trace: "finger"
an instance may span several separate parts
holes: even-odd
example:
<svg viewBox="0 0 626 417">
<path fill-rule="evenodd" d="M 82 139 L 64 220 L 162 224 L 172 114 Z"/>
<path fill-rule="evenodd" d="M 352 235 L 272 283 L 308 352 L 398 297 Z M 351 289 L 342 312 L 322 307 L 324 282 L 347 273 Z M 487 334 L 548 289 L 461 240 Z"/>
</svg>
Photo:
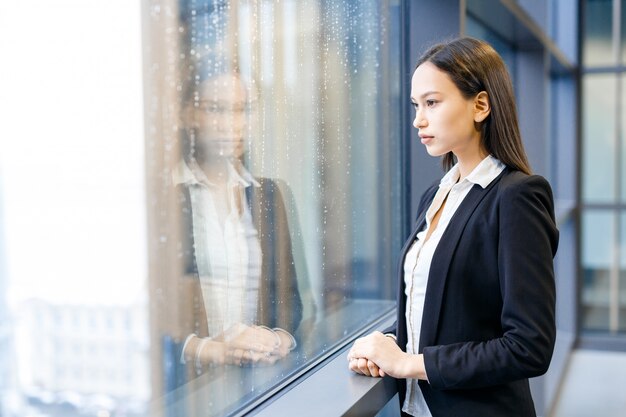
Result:
<svg viewBox="0 0 626 417">
<path fill-rule="evenodd" d="M 360 357 L 357 352 L 359 351 L 359 340 L 357 340 L 353 345 L 349 351 L 348 354 L 348 360 L 357 359 Z"/>
<path fill-rule="evenodd" d="M 369 360 L 367 361 L 367 365 L 369 372 L 372 377 L 379 377 L 379 369 L 377 365 L 373 362 Z"/>
<path fill-rule="evenodd" d="M 351 359 L 349 363 L 349 369 L 354 372 L 359 374 L 363 374 L 362 373 L 358 367 L 358 359 Z"/>
<path fill-rule="evenodd" d="M 351 358 L 366 358 L 370 357 L 370 351 L 368 347 L 361 344 L 357 345 L 356 342 L 351 351 Z"/>
<path fill-rule="evenodd" d="M 359 370 L 360 370 L 362 374 L 367 376 L 371 376 L 369 369 L 367 365 L 368 360 L 364 358 L 360 358 L 356 361 L 358 362 L 357 366 Z"/>
<path fill-rule="evenodd" d="M 354 345 L 349 351 L 347 355 L 348 362 L 349 361 L 359 358 L 354 354 Z"/>
</svg>

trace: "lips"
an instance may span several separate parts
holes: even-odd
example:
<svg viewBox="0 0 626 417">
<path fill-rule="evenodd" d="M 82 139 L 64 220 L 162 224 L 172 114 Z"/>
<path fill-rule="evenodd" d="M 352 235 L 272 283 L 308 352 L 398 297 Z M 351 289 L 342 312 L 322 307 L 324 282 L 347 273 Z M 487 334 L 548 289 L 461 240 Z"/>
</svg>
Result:
<svg viewBox="0 0 626 417">
<path fill-rule="evenodd" d="M 434 136 L 423 134 L 419 134 L 420 139 L 422 144 L 426 145 L 433 140 Z"/>
</svg>

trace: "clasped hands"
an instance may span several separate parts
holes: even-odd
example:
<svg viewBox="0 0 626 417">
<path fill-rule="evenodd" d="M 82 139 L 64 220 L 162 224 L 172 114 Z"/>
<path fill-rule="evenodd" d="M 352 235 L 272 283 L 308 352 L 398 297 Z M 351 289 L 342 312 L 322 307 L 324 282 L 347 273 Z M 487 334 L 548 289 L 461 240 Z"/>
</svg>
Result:
<svg viewBox="0 0 626 417">
<path fill-rule="evenodd" d="M 250 326 L 242 324 L 236 324 L 218 336 L 210 338 L 201 338 L 197 337 L 190 341 L 187 350 L 187 357 L 193 356 L 197 367 L 206 364 L 232 364 L 241 366 L 247 364 L 262 364 L 269 365 L 273 364 L 278 360 L 285 357 L 289 352 L 295 348 L 295 340 L 292 335 L 282 329 L 271 329 L 265 326 Z"/>
<path fill-rule="evenodd" d="M 387 375 L 397 378 L 409 378 L 426 379 L 426 375 L 424 365 L 423 355 L 417 355 L 409 354 L 401 350 L 394 339 L 385 335 L 380 332 L 373 332 L 370 335 L 357 339 L 347 355 L 350 370 L 366 376 L 379 377 L 383 377 Z"/>
</svg>

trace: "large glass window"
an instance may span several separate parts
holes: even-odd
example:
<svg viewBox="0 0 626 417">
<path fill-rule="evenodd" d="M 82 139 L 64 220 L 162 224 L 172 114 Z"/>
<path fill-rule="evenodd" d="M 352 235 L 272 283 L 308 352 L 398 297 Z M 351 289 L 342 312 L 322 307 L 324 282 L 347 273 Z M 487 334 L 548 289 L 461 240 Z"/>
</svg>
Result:
<svg viewBox="0 0 626 417">
<path fill-rule="evenodd" d="M 8 115 L 0 140 L 0 366 L 0 415 L 127 416 L 220 416 L 249 410 L 334 352 L 394 308 L 396 256 L 403 240 L 401 210 L 401 88 L 408 88 L 400 76 L 400 1 L 301 0 L 155 0 L 138 4 L 121 0 L 73 2 L 72 8 L 37 0 L 0 3 L 0 46 L 8 64 L 0 67 L 0 112 Z"/>
<path fill-rule="evenodd" d="M 584 63 L 582 85 L 582 126 L 583 138 L 581 179 L 582 187 L 582 275 L 583 279 L 582 304 L 582 329 L 613 333 L 623 332 L 626 328 L 624 308 L 624 292 L 626 288 L 623 271 L 623 256 L 621 252 L 626 193 L 626 152 L 624 140 L 624 127 L 626 95 L 624 67 L 619 65 L 619 52 L 624 50 L 623 23 L 624 5 L 622 0 L 585 0 L 584 5 L 583 49 Z"/>
<path fill-rule="evenodd" d="M 150 45 L 165 50 L 166 58 L 153 53 L 146 66 L 157 69 L 150 74 L 147 123 L 156 125 L 147 140 L 156 145 L 147 155 L 150 194 L 159 195 L 150 214 L 151 299 L 153 310 L 152 345 L 156 371 L 163 379 L 153 382 L 154 392 L 163 392 L 167 413 L 196 408 L 204 415 L 234 412 L 283 383 L 393 306 L 391 286 L 394 253 L 400 240 L 399 103 L 399 40 L 392 27 L 398 25 L 399 5 L 388 2 L 210 1 L 181 0 L 162 4 L 160 10 L 153 9 L 146 23 L 161 38 Z M 164 115 L 162 107 L 173 109 Z"/>
</svg>

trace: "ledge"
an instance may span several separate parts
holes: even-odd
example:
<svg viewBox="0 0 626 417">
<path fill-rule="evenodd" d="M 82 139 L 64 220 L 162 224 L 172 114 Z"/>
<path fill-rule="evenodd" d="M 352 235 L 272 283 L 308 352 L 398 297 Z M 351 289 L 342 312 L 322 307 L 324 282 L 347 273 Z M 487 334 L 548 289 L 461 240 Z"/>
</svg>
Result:
<svg viewBox="0 0 626 417">
<path fill-rule="evenodd" d="M 336 416 L 375 416 L 389 401 L 396 394 L 396 385 L 395 380 L 389 377 L 381 378 L 372 378 L 358 375 L 348 370 L 346 356 L 351 344 L 351 342 L 318 368 L 298 381 L 283 394 L 279 394 L 249 414 L 261 417 L 291 417 L 296 413 L 299 417 Z M 391 314 L 377 329 L 381 330 L 393 324 L 395 314 Z"/>
</svg>

